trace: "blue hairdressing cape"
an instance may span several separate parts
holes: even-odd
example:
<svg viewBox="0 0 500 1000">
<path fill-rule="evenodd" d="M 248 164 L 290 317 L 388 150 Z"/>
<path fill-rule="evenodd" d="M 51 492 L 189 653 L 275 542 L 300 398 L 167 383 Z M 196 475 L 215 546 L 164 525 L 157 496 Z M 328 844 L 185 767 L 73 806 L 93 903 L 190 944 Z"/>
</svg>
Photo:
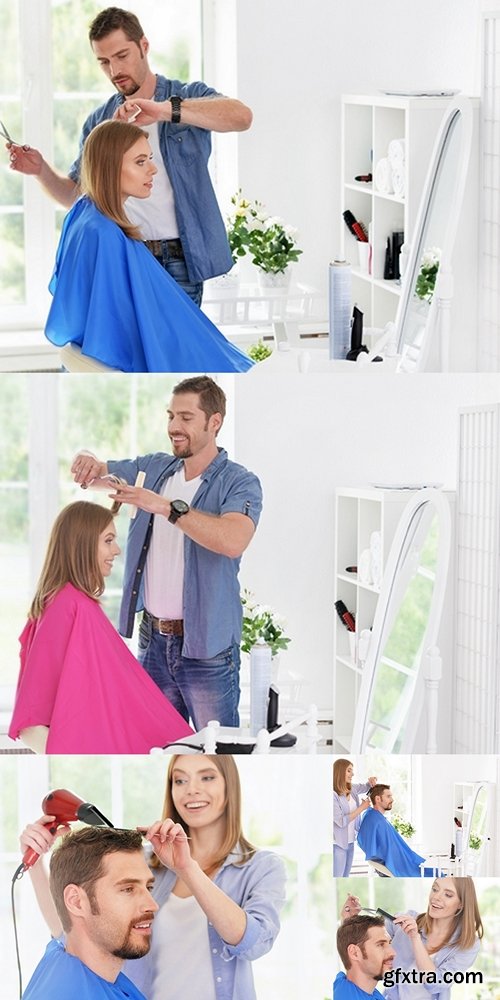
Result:
<svg viewBox="0 0 500 1000">
<path fill-rule="evenodd" d="M 370 808 L 365 813 L 360 826 L 357 840 L 367 859 L 377 860 L 383 863 L 395 877 L 420 877 L 421 873 L 420 865 L 425 859 L 412 851 L 401 836 L 386 818 L 374 808 Z M 432 871 L 425 869 L 426 873 L 432 875 Z"/>
<path fill-rule="evenodd" d="M 167 273 L 142 242 L 127 237 L 118 225 L 103 215 L 87 197 L 80 197 L 65 218 L 56 257 L 55 269 L 49 286 L 53 299 L 45 330 L 46 337 L 57 347 L 70 342 L 79 345 L 84 354 L 125 372 L 244 372 L 253 365 L 251 359 L 230 343 Z"/>
</svg>

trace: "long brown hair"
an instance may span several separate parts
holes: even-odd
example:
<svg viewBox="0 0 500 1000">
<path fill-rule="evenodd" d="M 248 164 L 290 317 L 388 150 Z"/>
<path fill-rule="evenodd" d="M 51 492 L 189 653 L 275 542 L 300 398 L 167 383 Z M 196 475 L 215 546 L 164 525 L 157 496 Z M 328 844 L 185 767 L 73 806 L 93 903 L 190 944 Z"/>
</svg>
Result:
<svg viewBox="0 0 500 1000">
<path fill-rule="evenodd" d="M 147 133 L 134 124 L 116 120 L 107 120 L 95 126 L 86 139 L 83 150 L 81 166 L 81 189 L 94 203 L 101 213 L 116 223 L 129 238 L 141 240 L 140 230 L 130 222 L 124 211 L 121 190 L 121 173 L 124 154 L 142 138 L 147 138 Z"/>
<path fill-rule="evenodd" d="M 241 819 L 241 789 L 239 775 L 236 765 L 232 756 L 228 754 L 220 755 L 206 755 L 206 759 L 210 761 L 218 769 L 225 781 L 225 830 L 223 839 L 216 855 L 211 861 L 206 873 L 212 873 L 222 864 L 238 844 L 241 859 L 236 863 L 244 864 L 252 857 L 256 849 L 246 838 L 242 832 Z M 174 804 L 172 793 L 173 770 L 177 761 L 181 755 L 173 755 L 170 760 L 168 768 L 164 802 L 162 813 L 162 820 L 169 818 L 183 827 L 189 835 L 189 827 L 179 815 Z M 160 867 L 162 862 L 154 855 L 150 863 L 152 867 Z"/>
<path fill-rule="evenodd" d="M 471 877 L 453 877 L 453 884 L 456 890 L 460 904 L 460 910 L 456 915 L 451 925 L 450 930 L 445 940 L 439 943 L 438 948 L 431 949 L 430 953 L 450 943 L 459 927 L 460 931 L 456 944 L 459 950 L 465 950 L 472 947 L 477 938 L 482 938 L 484 932 L 478 905 L 474 883 Z M 433 921 L 428 912 L 419 915 L 416 920 L 418 929 L 424 931 L 428 936 L 433 926 Z"/>
<path fill-rule="evenodd" d="M 104 591 L 104 579 L 99 567 L 97 554 L 99 537 L 112 522 L 115 511 L 98 504 L 84 501 L 77 501 L 68 505 L 61 511 L 53 525 L 43 566 L 34 598 L 29 611 L 29 618 L 33 620 L 40 617 L 49 600 L 55 596 L 68 582 L 88 596 L 97 600 Z"/>
<path fill-rule="evenodd" d="M 348 766 L 353 766 L 351 761 L 342 758 L 334 761 L 333 774 L 333 790 L 341 795 L 351 791 L 352 784 L 346 782 L 346 771 Z"/>
</svg>

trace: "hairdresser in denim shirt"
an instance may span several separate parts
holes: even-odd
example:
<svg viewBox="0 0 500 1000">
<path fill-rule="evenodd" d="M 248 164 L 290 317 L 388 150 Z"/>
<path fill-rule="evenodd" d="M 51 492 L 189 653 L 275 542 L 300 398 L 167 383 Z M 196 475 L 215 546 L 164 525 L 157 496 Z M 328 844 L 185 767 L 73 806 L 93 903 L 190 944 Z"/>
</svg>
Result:
<svg viewBox="0 0 500 1000">
<path fill-rule="evenodd" d="M 225 726 L 238 726 L 239 675 L 242 610 L 238 577 L 241 555 L 251 541 L 261 513 L 262 493 L 258 478 L 242 466 L 230 461 L 225 450 L 217 448 L 216 437 L 224 418 L 226 400 L 222 389 L 207 375 L 187 379 L 175 386 L 168 410 L 168 432 L 174 454 L 156 453 L 130 460 L 102 462 L 90 453 L 80 452 L 73 461 L 74 480 L 84 485 L 97 476 L 113 474 L 133 485 L 117 487 L 116 498 L 139 509 L 130 523 L 119 630 L 126 637 L 132 636 L 136 611 L 143 610 L 139 639 L 139 661 L 184 718 L 200 730 L 213 718 Z M 143 488 L 133 486 L 140 471 L 146 474 Z"/>
<path fill-rule="evenodd" d="M 333 775 L 333 818 L 334 828 L 333 832 L 334 872 L 334 877 L 348 877 L 351 869 L 354 851 L 355 842 L 364 811 L 369 808 L 371 804 L 369 799 L 360 800 L 361 795 L 367 793 L 376 782 L 376 777 L 370 777 L 366 783 L 352 784 L 353 770 L 352 762 L 343 758 L 339 758 L 334 762 Z"/>
<path fill-rule="evenodd" d="M 149 42 L 136 15 L 120 8 L 112 7 L 99 12 L 90 24 L 89 39 L 94 54 L 101 68 L 118 92 L 86 118 L 80 138 L 80 154 L 66 176 L 52 168 L 37 149 L 8 143 L 11 169 L 37 177 L 44 189 L 57 201 L 69 208 L 77 196 L 80 176 L 80 157 L 84 142 L 92 128 L 103 120 L 115 117 L 128 120 L 133 116 L 137 124 L 149 129 L 149 138 L 158 172 L 151 196 L 139 207 L 137 199 L 128 199 L 127 212 L 131 221 L 138 226 L 151 252 L 194 301 L 200 306 L 204 279 L 227 272 L 233 263 L 223 221 L 208 172 L 208 161 L 211 151 L 211 132 L 243 131 L 250 127 L 252 116 L 250 109 L 236 99 L 227 98 L 202 82 L 182 83 L 153 73 L 148 64 Z"/>
</svg>

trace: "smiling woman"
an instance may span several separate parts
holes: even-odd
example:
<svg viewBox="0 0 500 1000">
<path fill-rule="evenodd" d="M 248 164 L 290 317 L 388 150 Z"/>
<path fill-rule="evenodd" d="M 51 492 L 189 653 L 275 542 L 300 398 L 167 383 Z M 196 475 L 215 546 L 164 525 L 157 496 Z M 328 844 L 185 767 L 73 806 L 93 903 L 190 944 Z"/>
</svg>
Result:
<svg viewBox="0 0 500 1000">
<path fill-rule="evenodd" d="M 72 753 L 146 753 L 155 745 L 161 745 L 191 733 L 191 729 L 144 671 L 109 621 L 99 604 L 106 578 L 111 572 L 114 558 L 119 552 L 113 520 L 113 513 L 100 505 L 79 501 L 63 509 L 54 524 L 41 577 L 29 613 L 29 619 L 21 636 L 21 667 L 9 736 L 20 739 L 35 752 Z"/>
<path fill-rule="evenodd" d="M 73 343 L 86 355 L 113 369 L 126 372 L 242 372 L 252 367 L 253 361 L 229 342 L 192 301 L 152 255 L 140 238 L 140 231 L 127 215 L 126 200 L 130 195 L 144 200 L 150 196 L 155 168 L 151 161 L 151 150 L 143 131 L 132 123 L 108 119 L 94 127 L 86 140 L 83 152 L 81 182 L 84 195 L 76 202 L 65 219 L 50 288 L 53 298 L 45 330 L 46 337 L 58 347 Z"/>
</svg>

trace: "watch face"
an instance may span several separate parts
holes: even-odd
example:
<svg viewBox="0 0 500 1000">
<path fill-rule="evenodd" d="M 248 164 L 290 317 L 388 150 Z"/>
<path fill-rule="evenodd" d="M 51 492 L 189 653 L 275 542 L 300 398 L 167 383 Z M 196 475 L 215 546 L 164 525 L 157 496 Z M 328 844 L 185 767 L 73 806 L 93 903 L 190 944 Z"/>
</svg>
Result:
<svg viewBox="0 0 500 1000">
<path fill-rule="evenodd" d="M 185 501 L 181 500 L 172 500 L 171 503 L 171 507 L 175 513 L 179 515 L 186 514 L 189 510 L 189 505 Z"/>
</svg>

